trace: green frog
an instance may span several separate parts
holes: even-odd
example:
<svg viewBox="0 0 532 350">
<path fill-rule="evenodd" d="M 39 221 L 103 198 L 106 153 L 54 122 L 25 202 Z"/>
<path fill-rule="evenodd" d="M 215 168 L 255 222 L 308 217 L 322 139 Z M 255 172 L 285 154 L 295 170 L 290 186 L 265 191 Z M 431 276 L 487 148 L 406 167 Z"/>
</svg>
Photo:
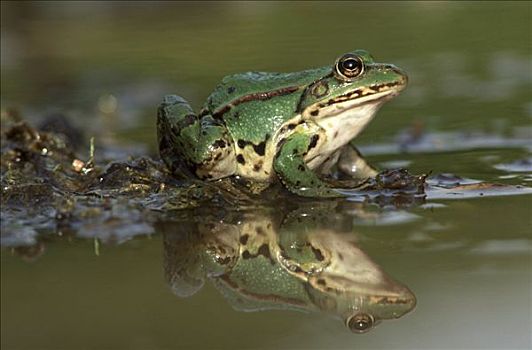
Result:
<svg viewBox="0 0 532 350">
<path fill-rule="evenodd" d="M 225 219 L 204 217 L 189 226 L 182 224 L 167 227 L 164 237 L 164 257 L 166 278 L 174 293 L 181 297 L 191 296 L 201 288 L 207 278 L 213 283 L 237 311 L 257 311 L 273 309 L 288 309 L 302 311 L 318 311 L 340 318 L 351 331 L 357 333 L 367 332 L 383 320 L 399 318 L 413 309 L 417 300 L 410 290 L 389 276 L 359 248 L 356 236 L 349 230 L 326 218 L 335 208 L 326 208 L 313 214 L 313 208 L 295 211 L 283 217 L 283 212 L 266 212 L 262 210 L 249 210 L 234 216 L 226 215 Z"/>
<path fill-rule="evenodd" d="M 312 197 L 337 197 L 341 195 L 325 177 L 333 168 L 352 175 L 358 179 L 365 179 L 376 174 L 375 170 L 363 161 L 349 144 L 369 123 L 383 103 L 398 94 L 407 85 L 407 76 L 403 71 L 391 64 L 376 63 L 371 55 L 363 50 L 357 50 L 340 56 L 332 65 L 294 73 L 279 73 L 249 72 L 225 77 L 208 98 L 198 115 L 183 98 L 175 95 L 167 95 L 158 109 L 157 127 L 159 150 L 162 158 L 173 173 L 184 169 L 203 180 L 214 180 L 234 175 L 245 180 L 268 185 L 279 179 L 287 189 L 298 195 Z"/>
</svg>

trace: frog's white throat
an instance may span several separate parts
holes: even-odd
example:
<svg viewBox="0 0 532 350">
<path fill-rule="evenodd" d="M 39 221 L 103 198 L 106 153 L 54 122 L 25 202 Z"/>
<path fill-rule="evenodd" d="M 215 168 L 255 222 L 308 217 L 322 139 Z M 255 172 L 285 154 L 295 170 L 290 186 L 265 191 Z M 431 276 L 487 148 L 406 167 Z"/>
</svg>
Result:
<svg viewBox="0 0 532 350">
<path fill-rule="evenodd" d="M 325 107 L 320 111 L 320 115 L 326 116 L 321 118 L 317 118 L 315 122 L 326 131 L 326 141 L 319 151 L 322 154 L 330 154 L 347 144 L 359 134 L 369 123 L 374 117 L 378 110 L 387 99 L 383 98 L 389 96 L 391 92 L 387 92 L 374 95 L 364 101 L 360 101 L 360 99 L 353 100 L 337 103 L 333 105 Z"/>
</svg>

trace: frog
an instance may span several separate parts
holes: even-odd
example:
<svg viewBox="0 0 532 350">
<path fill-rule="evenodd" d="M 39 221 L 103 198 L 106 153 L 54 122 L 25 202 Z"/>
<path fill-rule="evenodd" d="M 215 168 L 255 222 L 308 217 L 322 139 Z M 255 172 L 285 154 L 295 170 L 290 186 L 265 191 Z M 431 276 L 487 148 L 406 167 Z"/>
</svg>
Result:
<svg viewBox="0 0 532 350">
<path fill-rule="evenodd" d="M 335 208 L 317 208 L 314 203 L 312 208 L 308 207 L 289 212 L 274 210 L 255 209 L 228 215 L 223 218 L 206 216 L 190 225 L 179 224 L 163 230 L 164 253 L 164 269 L 167 282 L 175 295 L 182 298 L 192 296 L 202 288 L 206 280 L 210 280 L 236 311 L 288 310 L 323 313 L 341 320 L 352 333 L 364 333 L 373 329 L 384 320 L 397 319 L 411 311 L 416 306 L 416 298 L 409 288 L 393 279 L 361 249 L 356 233 L 331 220 L 323 220 Z"/>
<path fill-rule="evenodd" d="M 355 50 L 339 56 L 332 65 L 290 73 L 247 72 L 226 76 L 208 97 L 203 107 L 197 114 L 185 99 L 176 95 L 165 96 L 157 111 L 157 138 L 160 156 L 172 173 L 179 174 L 185 173 L 201 180 L 212 181 L 228 177 L 234 177 L 248 182 L 265 185 L 257 188 L 266 188 L 273 183 L 281 183 L 292 193 L 307 197 L 343 197 L 337 189 L 331 175 L 335 170 L 350 175 L 355 181 L 352 187 L 377 174 L 376 169 L 365 161 L 351 143 L 369 123 L 383 104 L 397 95 L 406 87 L 408 79 L 406 73 L 395 65 L 384 63 L 377 63 L 370 53 L 364 50 Z"/>
</svg>

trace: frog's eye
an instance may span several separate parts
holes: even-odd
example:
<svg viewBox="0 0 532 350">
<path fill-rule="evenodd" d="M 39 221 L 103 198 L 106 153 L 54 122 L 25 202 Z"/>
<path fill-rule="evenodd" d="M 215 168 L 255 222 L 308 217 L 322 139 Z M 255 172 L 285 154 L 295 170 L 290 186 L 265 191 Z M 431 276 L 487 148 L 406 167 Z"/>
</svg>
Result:
<svg viewBox="0 0 532 350">
<path fill-rule="evenodd" d="M 353 316 L 347 320 L 347 325 L 352 332 L 357 333 L 363 333 L 368 331 L 373 327 L 374 321 L 373 317 L 370 315 L 364 313 L 360 313 Z"/>
<path fill-rule="evenodd" d="M 338 76 L 343 79 L 348 79 L 353 78 L 359 75 L 363 72 L 364 68 L 363 62 L 360 57 L 352 54 L 346 54 L 340 58 L 337 62 L 335 67 L 335 71 Z"/>
</svg>

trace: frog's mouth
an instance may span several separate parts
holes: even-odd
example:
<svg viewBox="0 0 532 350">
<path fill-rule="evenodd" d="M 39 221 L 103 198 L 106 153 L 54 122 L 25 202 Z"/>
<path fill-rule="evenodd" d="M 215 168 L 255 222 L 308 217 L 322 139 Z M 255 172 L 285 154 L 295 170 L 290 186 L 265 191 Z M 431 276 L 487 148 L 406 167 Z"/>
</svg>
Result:
<svg viewBox="0 0 532 350">
<path fill-rule="evenodd" d="M 363 106 L 369 104 L 374 105 L 377 107 L 388 100 L 398 95 L 406 86 L 406 80 L 402 80 L 400 81 L 381 84 L 376 84 L 356 89 L 348 93 L 316 104 L 311 106 L 304 111 L 303 116 L 310 118 L 321 118 L 334 116 L 348 110 Z"/>
</svg>

